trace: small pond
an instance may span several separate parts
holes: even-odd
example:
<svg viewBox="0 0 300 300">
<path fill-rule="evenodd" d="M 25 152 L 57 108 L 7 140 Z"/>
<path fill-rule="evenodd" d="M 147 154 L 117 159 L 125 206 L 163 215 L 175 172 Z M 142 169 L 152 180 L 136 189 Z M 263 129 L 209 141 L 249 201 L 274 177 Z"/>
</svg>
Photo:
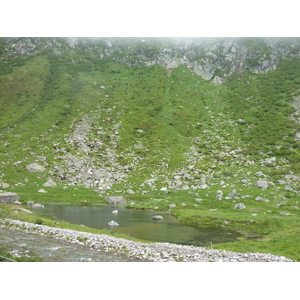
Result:
<svg viewBox="0 0 300 300">
<path fill-rule="evenodd" d="M 145 240 L 156 242 L 166 242 L 185 245 L 204 246 L 209 246 L 213 244 L 237 241 L 235 240 L 242 235 L 233 231 L 223 228 L 200 227 L 185 225 L 180 223 L 173 217 L 167 213 L 151 211 L 127 209 L 123 207 L 94 205 L 90 206 L 81 206 L 69 204 L 61 204 L 63 205 L 45 203 L 43 208 L 38 208 L 34 210 L 38 213 L 49 214 L 53 216 L 58 220 L 65 221 L 74 224 L 83 225 L 97 229 L 111 229 L 127 235 Z M 161 215 L 164 220 L 151 220 L 154 215 Z M 118 223 L 118 227 L 109 226 L 108 223 L 113 220 Z M 117 215 L 111 212 L 118 209 Z"/>
</svg>

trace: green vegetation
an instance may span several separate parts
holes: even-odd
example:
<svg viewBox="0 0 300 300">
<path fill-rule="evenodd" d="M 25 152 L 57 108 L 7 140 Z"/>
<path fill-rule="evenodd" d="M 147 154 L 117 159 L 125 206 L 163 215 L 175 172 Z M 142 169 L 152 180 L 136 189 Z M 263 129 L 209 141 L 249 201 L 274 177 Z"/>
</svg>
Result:
<svg viewBox="0 0 300 300">
<path fill-rule="evenodd" d="M 0 182 L 9 182 L 10 188 L 4 190 L 18 193 L 22 201 L 77 203 L 81 205 L 105 203 L 103 197 L 107 195 L 122 195 L 126 198 L 130 208 L 169 210 L 169 203 L 177 204 L 170 212 L 180 221 L 196 225 L 224 226 L 245 233 L 244 241 L 213 246 L 235 251 L 272 252 L 300 261 L 297 223 L 299 219 L 299 180 L 284 180 L 286 175 L 300 176 L 300 162 L 299 142 L 295 138 L 295 134 L 300 131 L 300 125 L 291 118 L 296 109 L 290 103 L 300 95 L 300 61 L 295 59 L 282 59 L 275 70 L 262 74 L 256 74 L 246 69 L 257 65 L 271 53 L 264 39 L 246 39 L 236 41 L 257 54 L 246 61 L 246 68 L 243 72 L 234 73 L 226 79 L 226 84 L 218 86 L 202 79 L 184 65 L 170 71 L 159 65 L 145 66 L 135 63 L 137 55 L 154 58 L 163 44 L 159 39 L 151 47 L 139 40 L 132 40 L 130 46 L 122 40 L 114 41 L 120 50 L 99 59 L 104 50 L 105 40 L 93 40 L 94 48 L 82 43 L 76 49 L 53 55 L 54 46 L 44 50 L 39 46 L 40 54 L 31 56 L 12 55 L 0 61 Z M 85 157 L 78 144 L 68 142 L 78 123 L 87 115 L 90 119 L 90 129 L 87 135 L 87 145 L 100 140 L 101 146 L 88 153 L 95 167 L 107 170 L 126 169 L 124 178 L 102 193 L 94 193 L 94 189 L 70 184 L 65 174 L 74 176 L 69 169 L 61 176 L 53 171 L 55 166 L 67 169 L 67 156 Z M 19 213 L 12 216 L 38 224 L 98 232 L 102 232 L 52 220 L 48 216 L 24 215 Z M 47 171 L 43 173 L 30 173 L 25 167 L 31 162 L 38 162 L 46 166 Z M 265 191 L 256 187 L 255 183 L 260 177 L 254 176 L 257 171 L 262 171 L 270 185 Z M 180 176 L 181 181 L 189 186 L 188 190 L 169 188 L 175 176 Z M 37 193 L 50 176 L 59 185 L 46 189 L 47 193 Z M 224 199 L 233 189 L 237 190 L 239 199 Z M 0 38 L 0 56 L 5 56 L 4 40 Z M 234 205 L 242 201 L 247 207 L 243 210 L 234 209 Z M 191 188 L 199 185 L 204 177 L 209 188 Z M 0 211 L 0 218 L 10 214 L 4 205 Z M 218 189 L 223 191 L 223 201 L 215 200 Z M 127 188 L 134 189 L 135 195 L 124 195 Z M 276 163 L 261 163 L 272 157 L 276 157 Z M 217 68 L 214 76 L 223 76 L 224 72 Z M 188 172 L 193 179 L 184 179 L 184 172 Z M 250 181 L 245 184 L 240 181 L 245 177 Z M 161 187 L 168 187 L 168 193 L 161 191 Z M 60 44 L 66 47 L 65 40 L 59 39 Z M 255 200 L 258 196 L 269 201 Z M 201 198 L 203 202 L 196 202 L 195 198 Z M 51 41 L 45 38 L 44 43 Z M 280 213 L 291 213 L 285 216 Z"/>
</svg>

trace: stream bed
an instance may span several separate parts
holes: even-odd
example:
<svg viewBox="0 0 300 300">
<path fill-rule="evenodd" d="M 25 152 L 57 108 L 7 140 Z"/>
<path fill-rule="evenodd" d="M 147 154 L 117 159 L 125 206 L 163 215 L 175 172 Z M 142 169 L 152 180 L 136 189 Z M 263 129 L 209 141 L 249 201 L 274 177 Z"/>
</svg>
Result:
<svg viewBox="0 0 300 300">
<path fill-rule="evenodd" d="M 16 250 L 23 255 L 26 254 L 30 256 L 37 256 L 48 262 L 141 262 L 144 260 L 129 257 L 125 255 L 108 252 L 100 249 L 92 249 L 86 246 L 70 243 L 60 240 L 35 234 L 18 231 L 0 227 L 0 247 L 4 247 L 9 251 Z"/>
</svg>

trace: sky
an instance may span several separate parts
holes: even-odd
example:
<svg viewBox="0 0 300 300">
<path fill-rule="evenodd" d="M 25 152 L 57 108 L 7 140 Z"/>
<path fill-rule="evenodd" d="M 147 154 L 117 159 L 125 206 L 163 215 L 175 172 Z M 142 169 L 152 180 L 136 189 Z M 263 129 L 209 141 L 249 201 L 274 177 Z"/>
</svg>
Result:
<svg viewBox="0 0 300 300">
<path fill-rule="evenodd" d="M 253 0 L 249 2 L 244 2 L 233 0 L 196 1 L 192 0 L 178 1 L 155 0 L 149 1 L 124 0 L 96 1 L 89 0 L 72 2 L 60 0 L 38 2 L 33 0 L 23 1 L 7 1 L 1 4 L 0 36 L 48 36 L 57 37 L 61 36 L 88 37 L 94 36 L 109 37 L 122 37 L 126 36 L 139 37 L 219 37 L 272 36 L 299 36 L 298 11 L 295 6 L 295 1 L 287 0 L 283 3 L 278 1 L 263 1 Z"/>
</svg>

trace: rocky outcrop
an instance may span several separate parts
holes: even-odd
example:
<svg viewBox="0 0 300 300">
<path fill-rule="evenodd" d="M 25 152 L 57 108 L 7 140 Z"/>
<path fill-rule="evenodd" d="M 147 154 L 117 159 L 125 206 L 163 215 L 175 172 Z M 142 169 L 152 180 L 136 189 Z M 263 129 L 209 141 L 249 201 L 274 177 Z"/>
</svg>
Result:
<svg viewBox="0 0 300 300">
<path fill-rule="evenodd" d="M 281 58 L 290 57 L 300 57 L 299 46 L 299 39 L 295 38 L 198 38 L 180 38 L 166 39 L 160 38 L 152 39 L 129 39 L 107 38 L 103 39 L 75 38 L 5 38 L 7 50 L 14 55 L 35 55 L 45 50 L 51 48 L 54 55 L 61 55 L 68 51 L 68 53 L 73 53 L 75 49 L 85 52 L 85 57 L 96 57 L 102 59 L 107 57 L 128 65 L 142 65 L 151 66 L 157 64 L 161 65 L 167 69 L 173 69 L 178 67 L 184 65 L 206 80 L 210 80 L 217 85 L 223 84 L 228 76 L 234 72 L 241 72 L 246 69 L 248 69 L 255 73 L 260 74 L 275 70 Z"/>
</svg>

